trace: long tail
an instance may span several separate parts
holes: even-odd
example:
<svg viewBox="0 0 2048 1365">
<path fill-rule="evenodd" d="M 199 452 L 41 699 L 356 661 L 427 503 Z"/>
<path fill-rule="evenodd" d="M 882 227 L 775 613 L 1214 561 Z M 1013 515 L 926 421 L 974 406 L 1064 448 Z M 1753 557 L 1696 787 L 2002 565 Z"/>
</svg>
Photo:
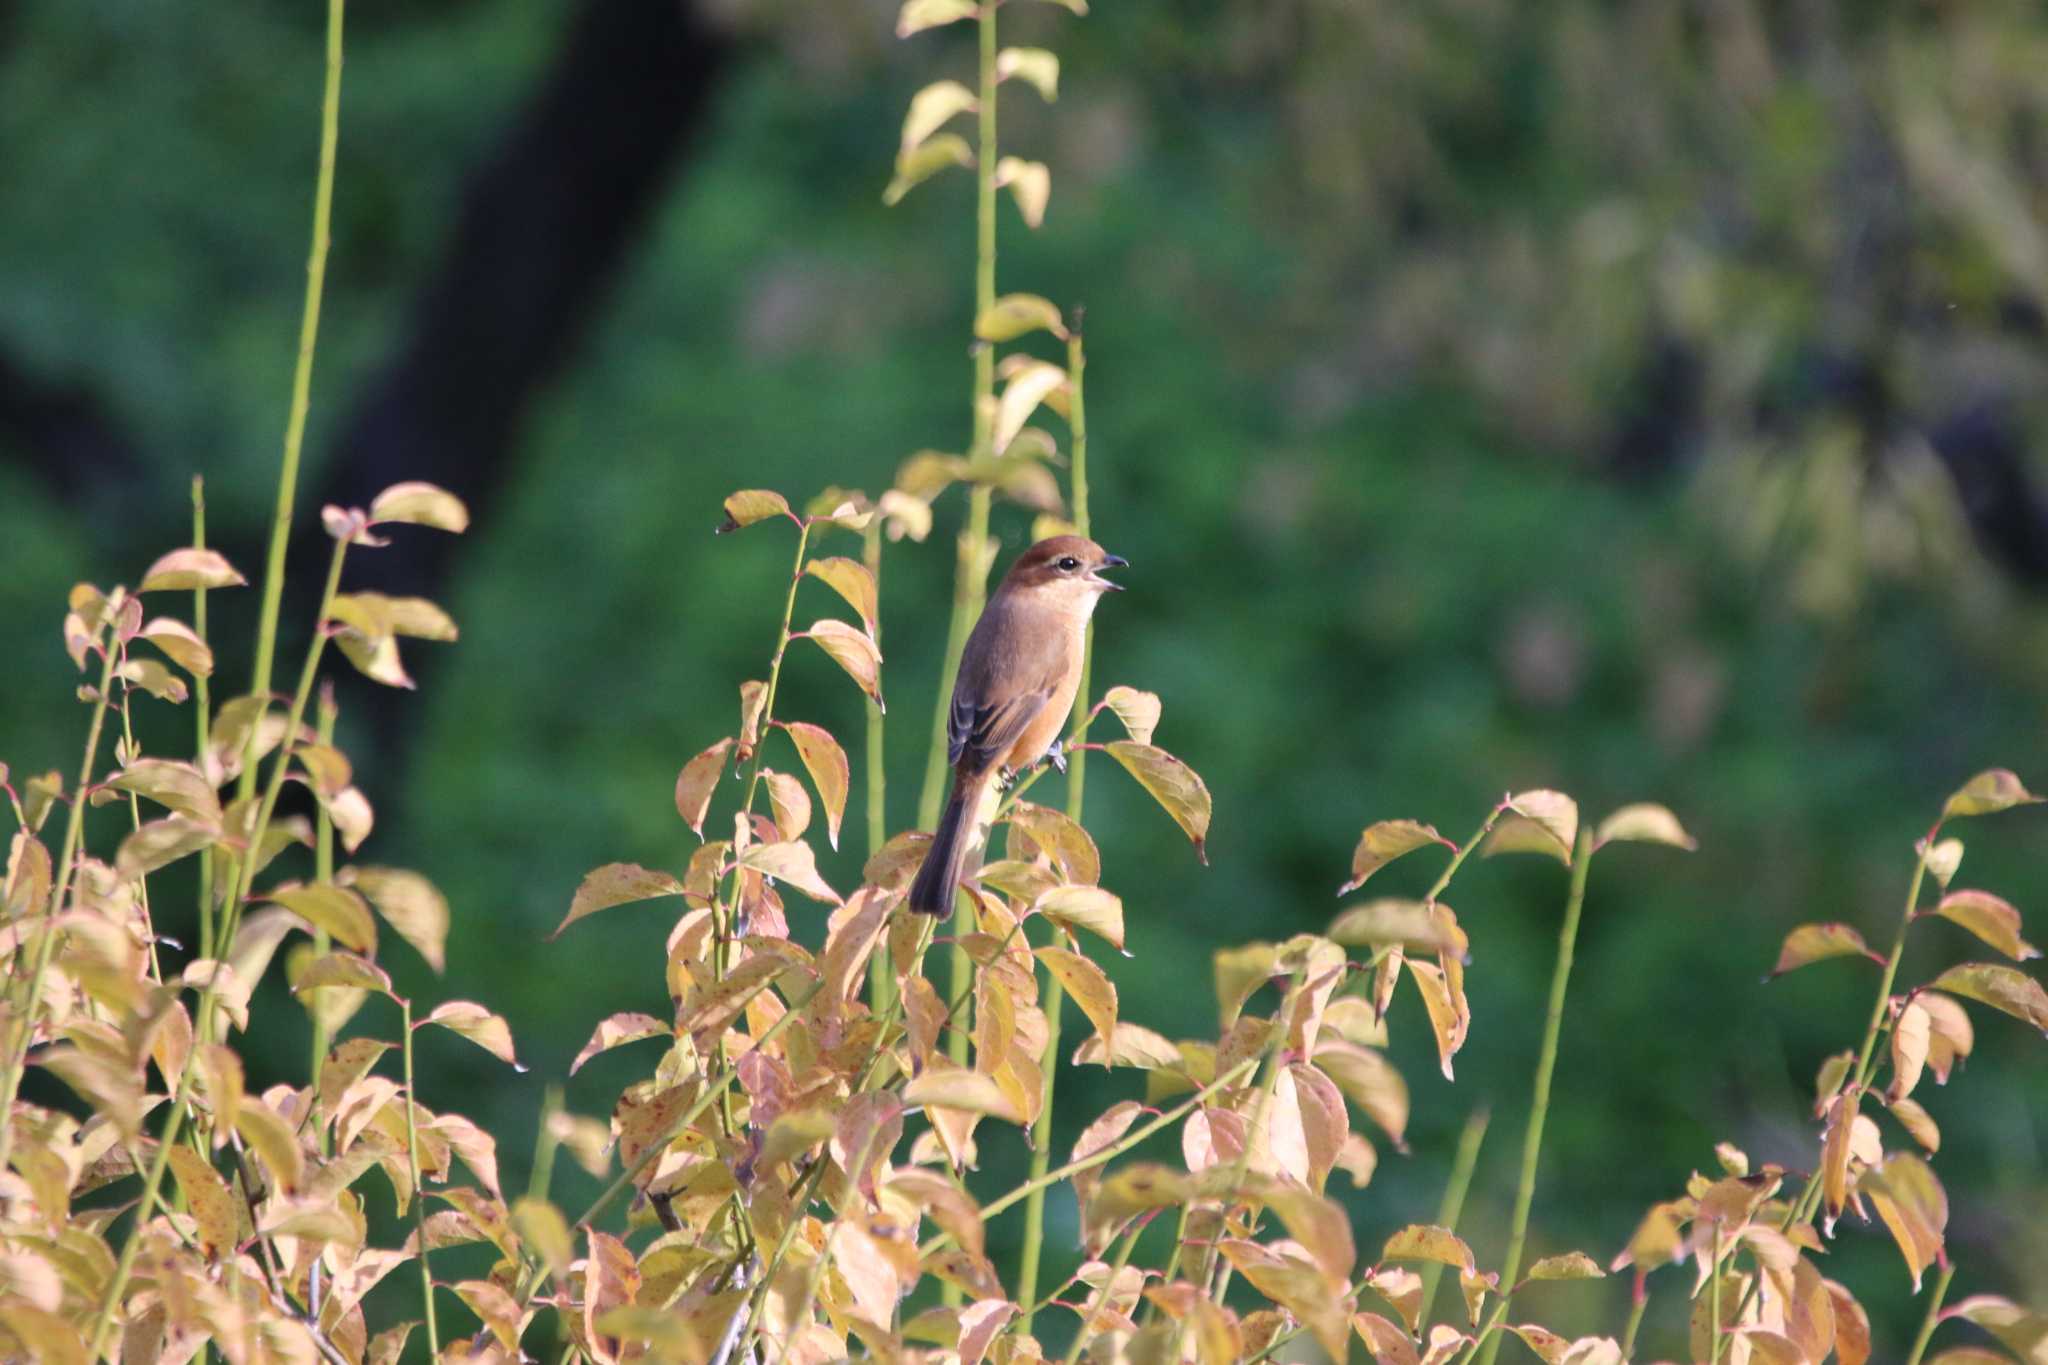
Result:
<svg viewBox="0 0 2048 1365">
<path fill-rule="evenodd" d="M 924 861 L 910 889 L 907 906 L 913 911 L 936 916 L 950 916 L 953 912 L 957 887 L 970 845 L 979 785 L 957 776 Z"/>
</svg>

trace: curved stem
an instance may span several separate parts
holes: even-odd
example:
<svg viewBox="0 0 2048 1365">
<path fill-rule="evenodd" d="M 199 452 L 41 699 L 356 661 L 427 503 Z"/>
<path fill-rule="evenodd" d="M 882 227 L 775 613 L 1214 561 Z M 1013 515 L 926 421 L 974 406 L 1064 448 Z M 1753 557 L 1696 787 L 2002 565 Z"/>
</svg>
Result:
<svg viewBox="0 0 2048 1365">
<path fill-rule="evenodd" d="M 1536 1074 L 1533 1100 L 1525 1141 L 1507 1252 L 1500 1275 L 1503 1313 L 1511 1300 L 1524 1248 L 1537 1175 L 1570 973 L 1593 845 L 1591 829 L 1582 827 L 1578 833 L 1572 861 L 1570 887 L 1559 939 Z M 1500 1345 L 1497 1333 L 1486 1338 L 1483 1351 L 1475 1357 L 1483 1365 L 1490 1365 Z"/>
</svg>

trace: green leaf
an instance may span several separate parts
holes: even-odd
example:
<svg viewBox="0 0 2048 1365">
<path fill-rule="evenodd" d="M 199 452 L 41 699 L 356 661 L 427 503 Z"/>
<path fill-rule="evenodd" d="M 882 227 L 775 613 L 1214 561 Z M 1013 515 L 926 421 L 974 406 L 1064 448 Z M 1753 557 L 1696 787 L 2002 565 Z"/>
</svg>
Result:
<svg viewBox="0 0 2048 1365">
<path fill-rule="evenodd" d="M 468 529 L 469 516 L 466 506 L 453 494 L 433 484 L 420 481 L 409 481 L 392 485 L 376 496 L 368 509 L 371 522 L 394 522 L 419 525 L 454 533 L 462 533 Z"/>
<path fill-rule="evenodd" d="M 1107 751 L 1149 792 L 1192 840 L 1199 859 L 1206 865 L 1206 840 L 1212 813 L 1210 793 L 1198 774 L 1189 766 L 1163 749 L 1133 741 L 1113 741 L 1106 745 Z"/>
<path fill-rule="evenodd" d="M 1936 905 L 1918 913 L 1939 916 L 1962 926 L 2010 958 L 2022 961 L 2042 956 L 2040 950 L 2020 936 L 2022 924 L 2020 912 L 2008 902 L 1994 894 L 1978 890 L 1958 890 L 1945 895 Z"/>
<path fill-rule="evenodd" d="M 572 904 L 565 918 L 549 936 L 550 940 L 556 938 L 571 924 L 591 914 L 619 905 L 662 896 L 681 895 L 684 889 L 680 881 L 668 873 L 652 870 L 633 863 L 611 863 L 595 869 L 585 876 L 572 900 Z"/>
<path fill-rule="evenodd" d="M 2004 769 L 1991 769 L 1978 774 L 1949 797 L 1943 809 L 1942 819 L 1985 815 L 2002 811 L 2024 804 L 2038 803 L 2044 799 L 2028 791 L 2014 772 Z"/>
<path fill-rule="evenodd" d="M 1005 48 L 997 54 L 996 71 L 998 81 L 1020 78 L 1032 85 L 1047 103 L 1057 100 L 1060 64 L 1056 54 L 1043 48 Z"/>
<path fill-rule="evenodd" d="M 974 0 L 906 0 L 899 12 L 895 34 L 901 39 L 927 29 L 952 23 L 975 15 L 977 11 Z"/>
<path fill-rule="evenodd" d="M 720 534 L 737 530 L 775 516 L 794 517 L 787 501 L 782 495 L 771 490 L 748 489 L 733 493 L 724 500 L 726 519 L 715 531 Z"/>
<path fill-rule="evenodd" d="M 973 160 L 971 150 L 963 138 L 953 133 L 939 133 L 929 138 L 914 148 L 899 152 L 895 165 L 895 174 L 883 193 L 883 204 L 892 206 L 901 201 L 911 189 L 948 167 L 971 165 Z"/>
<path fill-rule="evenodd" d="M 975 110 L 978 106 L 975 94 L 959 81 L 941 80 L 925 86 L 912 97 L 903 125 L 899 145 L 902 153 L 913 151 L 946 123 L 959 114 Z"/>
<path fill-rule="evenodd" d="M 1770 975 L 1774 977 L 1811 963 L 1838 956 L 1860 955 L 1880 963 L 1884 960 L 1871 950 L 1858 931 L 1849 925 L 1837 922 L 1802 924 L 1788 934 L 1783 942 L 1778 960 Z"/>
<path fill-rule="evenodd" d="M 175 590 L 210 589 L 246 585 L 247 580 L 215 551 L 188 547 L 172 551 L 159 558 L 145 573 L 138 592 Z"/>
<path fill-rule="evenodd" d="M 999 298 L 975 319 L 974 334 L 982 340 L 998 343 L 1006 342 L 1036 330 L 1046 330 L 1063 339 L 1068 335 L 1059 307 L 1042 296 L 1025 293 L 1014 293 Z"/>
<path fill-rule="evenodd" d="M 1949 969 L 1930 984 L 1930 988 L 1987 1004 L 2048 1033 L 2048 996 L 2039 983 L 2017 969 L 1997 964 L 1963 964 Z"/>
<path fill-rule="evenodd" d="M 325 883 L 284 885 L 259 895 L 259 899 L 281 905 L 346 946 L 361 953 L 375 953 L 376 929 L 368 904 L 353 890 Z"/>
</svg>

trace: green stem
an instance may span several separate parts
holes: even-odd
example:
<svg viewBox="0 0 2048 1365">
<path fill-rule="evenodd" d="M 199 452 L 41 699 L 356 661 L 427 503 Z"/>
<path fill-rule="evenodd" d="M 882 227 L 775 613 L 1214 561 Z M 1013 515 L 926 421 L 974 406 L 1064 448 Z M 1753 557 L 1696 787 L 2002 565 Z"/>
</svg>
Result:
<svg viewBox="0 0 2048 1365">
<path fill-rule="evenodd" d="M 1944 1264 L 1935 1286 L 1921 1325 L 1905 1365 L 1918 1365 L 1922 1359 L 1939 1319 L 1940 1311 L 1954 1273 L 1954 1264 Z"/>
<path fill-rule="evenodd" d="M 1580 828 L 1573 855 L 1569 891 L 1552 980 L 1535 1081 L 1535 1090 L 1525 1141 L 1507 1252 L 1501 1273 L 1502 1309 L 1511 1302 L 1524 1248 L 1533 1197 L 1571 967 L 1593 845 L 1591 829 Z M 1495 1335 L 1477 1358 L 1484 1365 L 1491 1365 L 1500 1344 Z"/>
<path fill-rule="evenodd" d="M 104 726 L 117 655 L 110 625 L 103 650 L 103 665 L 76 788 L 70 804 L 56 882 L 50 895 L 43 932 L 39 938 L 29 978 L 27 1004 L 20 1015 L 19 1041 L 8 1049 L 4 1077 L 0 1077 L 0 1171 L 7 1169 L 14 1129 L 12 1114 L 42 1002 L 49 963 L 59 934 L 55 924 L 67 898 L 81 842 L 84 812 Z"/>
<path fill-rule="evenodd" d="M 1045 1047 L 1041 1055 L 1042 1091 L 1041 1107 L 1032 1131 L 1031 1177 L 1043 1176 L 1049 1164 L 1054 1101 L 1061 1045 L 1061 1018 L 1065 993 L 1060 979 L 1048 972 L 1043 1004 L 1047 1033 Z M 1084 355 L 1080 333 L 1071 333 L 1068 344 L 1072 446 L 1072 497 L 1076 532 L 1084 537 L 1090 534 L 1083 379 Z M 1042 1255 L 1045 1191 L 1041 1188 L 1027 1199 L 1016 1301 L 1026 1305 L 1035 1304 Z M 1088 717 L 1091 701 L 1092 621 L 1084 634 L 1080 680 L 1073 704 L 1071 730 L 1078 735 Z M 1086 750 L 1075 748 L 1068 759 L 1066 815 L 1078 824 L 1083 819 Z M 1019 1317 L 1019 1331 L 1030 1333 L 1035 1309 L 1027 1307 Z"/>
<path fill-rule="evenodd" d="M 1105 1164 L 1135 1147 L 1148 1138 L 1177 1122 L 1219 1092 L 1236 1084 L 1258 1065 L 1258 1058 L 1248 1058 L 1198 1092 L 1146 1124 L 1134 1129 L 1116 1142 L 1085 1157 L 1071 1161 L 1041 1177 L 1026 1181 L 983 1207 L 980 1214 L 985 1222 L 1026 1198 L 1033 1191 L 1068 1179 L 1075 1174 Z M 919 1257 L 926 1256 L 953 1242 L 951 1233 L 941 1232 L 919 1247 Z"/>
<path fill-rule="evenodd" d="M 1479 1108 L 1468 1117 L 1455 1152 L 1453 1166 L 1438 1212 L 1437 1226 L 1456 1231 L 1490 1117 L 1488 1109 Z M 1422 1272 L 1422 1298 L 1417 1320 L 1426 1329 L 1435 1295 L 1445 1267 L 1441 1263 L 1430 1262 Z"/>
<path fill-rule="evenodd" d="M 313 1020 L 310 1069 L 310 1094 L 317 1096 L 324 1063 L 331 1040 L 324 1013 L 319 1006 L 320 991 L 307 992 Z M 332 883 L 334 833 L 331 815 L 327 803 L 317 802 L 315 854 L 316 858 L 316 882 L 324 885 Z M 338 712 L 331 683 L 322 688 L 316 715 L 316 734 L 320 743 L 331 748 Z M 323 956 L 331 950 L 331 934 L 324 928 L 315 931 L 314 948 L 316 956 Z M 322 1157 L 330 1155 L 331 1134 L 329 1125 L 322 1123 L 317 1130 Z"/>
<path fill-rule="evenodd" d="M 213 913 L 214 877 L 213 851 L 210 847 L 200 850 L 198 866 L 199 884 L 198 906 L 199 958 L 211 959 L 215 952 Z M 196 736 L 195 761 L 203 767 L 210 745 L 210 678 L 203 674 L 194 677 Z M 191 484 L 193 523 L 192 545 L 202 551 L 206 544 L 204 487 L 203 477 L 195 474 Z M 194 589 L 194 631 L 203 644 L 209 641 L 207 589 L 202 584 Z"/>
<path fill-rule="evenodd" d="M 1647 1307 L 1648 1295 L 1647 1281 L 1640 1283 L 1633 1297 L 1633 1301 L 1622 1339 L 1622 1356 L 1625 1361 L 1633 1357 L 1637 1335 Z"/>
<path fill-rule="evenodd" d="M 425 1322 L 431 1359 L 439 1359 L 439 1344 L 433 1281 L 429 1265 L 427 1240 L 425 1232 L 424 1189 L 422 1182 L 416 1116 L 419 1109 L 414 1072 L 413 1025 L 410 1000 L 400 999 L 401 1014 L 404 1081 L 407 1101 L 406 1130 L 419 1270 Z"/>
<path fill-rule="evenodd" d="M 326 63 L 319 162 L 303 310 L 288 422 L 283 445 L 277 500 L 268 549 L 252 688 L 262 707 L 270 691 L 274 651 L 297 478 L 309 404 L 310 385 L 319 323 L 329 238 L 338 135 L 344 0 L 327 0 Z M 255 777 L 249 758 L 261 720 L 261 713 L 252 726 L 237 793 L 243 799 L 253 793 Z"/>
<path fill-rule="evenodd" d="M 865 699 L 866 719 L 866 792 L 867 855 L 871 860 L 887 841 L 884 712 L 871 696 Z M 869 961 L 870 1008 L 878 1017 L 888 1006 L 894 987 L 886 952 L 871 953 Z M 882 516 L 878 509 L 870 515 L 863 537 L 863 561 L 875 585 L 879 602 L 881 581 Z M 879 616 L 872 632 L 879 647 L 881 634 Z"/>
<path fill-rule="evenodd" d="M 128 1283 L 144 1232 L 155 1208 L 169 1158 L 189 1108 L 191 1086 L 202 1047 L 191 1047 L 174 1085 L 157 1152 L 145 1179 L 132 1223 L 95 1318 L 90 1355 L 96 1360 L 103 1352 L 116 1309 Z M 324 628 L 336 593 L 348 542 L 337 540 L 319 609 L 316 628 L 273 771 L 248 841 L 251 854 L 261 845 L 289 764 L 292 737 L 298 732 L 327 636 Z M 215 970 L 202 990 L 194 1014 L 197 1029 L 209 1029 L 217 1000 L 221 974 Z M 242 859 L 241 892 L 232 903 L 237 910 L 246 899 L 254 876 L 255 857 Z M 217 935 L 223 954 L 232 947 L 235 928 L 231 915 Z M 0 1125 L 0 1145 L 12 1126 Z"/>
<path fill-rule="evenodd" d="M 1110 1301 L 1122 1270 L 1128 1266 L 1137 1240 L 1149 1222 L 1149 1215 L 1137 1215 L 1121 1244 L 1100 1291 L 1103 1301 Z M 1090 1336 L 1088 1315 L 1084 1314 L 1063 1361 L 1063 1365 L 1076 1365 Z"/>
</svg>

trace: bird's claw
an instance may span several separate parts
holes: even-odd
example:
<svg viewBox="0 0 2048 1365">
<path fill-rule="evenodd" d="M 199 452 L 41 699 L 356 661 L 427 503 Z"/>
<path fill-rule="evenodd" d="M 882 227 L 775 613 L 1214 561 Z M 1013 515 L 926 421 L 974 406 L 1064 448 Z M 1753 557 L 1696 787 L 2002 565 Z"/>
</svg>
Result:
<svg viewBox="0 0 2048 1365">
<path fill-rule="evenodd" d="M 1044 761 L 1049 762 L 1062 776 L 1066 773 L 1068 765 L 1063 746 L 1059 741 L 1055 741 L 1045 754 Z"/>
</svg>

